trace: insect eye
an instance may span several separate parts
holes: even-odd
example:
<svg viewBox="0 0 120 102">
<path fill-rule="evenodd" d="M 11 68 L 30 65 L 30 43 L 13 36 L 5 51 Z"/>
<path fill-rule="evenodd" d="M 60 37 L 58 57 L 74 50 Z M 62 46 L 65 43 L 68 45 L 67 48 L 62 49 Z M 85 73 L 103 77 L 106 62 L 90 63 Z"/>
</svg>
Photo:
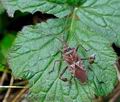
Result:
<svg viewBox="0 0 120 102">
<path fill-rule="evenodd" d="M 67 52 L 73 49 L 69 48 L 68 47 Z"/>
<path fill-rule="evenodd" d="M 72 49 L 71 48 L 67 48 L 65 51 L 65 53 L 71 53 L 72 51 Z"/>
</svg>

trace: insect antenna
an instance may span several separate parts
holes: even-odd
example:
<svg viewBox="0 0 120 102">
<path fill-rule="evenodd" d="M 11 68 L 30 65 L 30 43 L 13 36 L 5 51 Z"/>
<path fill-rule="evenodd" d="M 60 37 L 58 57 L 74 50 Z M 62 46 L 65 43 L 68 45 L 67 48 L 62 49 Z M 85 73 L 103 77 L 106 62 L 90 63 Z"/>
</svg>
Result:
<svg viewBox="0 0 120 102">
<path fill-rule="evenodd" d="M 64 37 L 62 35 L 62 39 L 61 39 L 57 37 L 56 38 L 62 43 L 63 47 L 63 48 L 67 48 L 68 46 L 66 42 Z"/>
</svg>

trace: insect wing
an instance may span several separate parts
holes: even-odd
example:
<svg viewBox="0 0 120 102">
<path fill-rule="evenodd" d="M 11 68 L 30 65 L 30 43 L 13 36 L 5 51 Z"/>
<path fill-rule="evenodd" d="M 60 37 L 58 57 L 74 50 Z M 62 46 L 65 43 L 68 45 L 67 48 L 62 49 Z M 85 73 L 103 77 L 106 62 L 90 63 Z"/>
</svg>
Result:
<svg viewBox="0 0 120 102">
<path fill-rule="evenodd" d="M 85 70 L 78 68 L 76 68 L 75 71 L 74 76 L 75 74 L 76 79 L 77 78 L 83 83 L 87 81 L 87 74 Z"/>
</svg>

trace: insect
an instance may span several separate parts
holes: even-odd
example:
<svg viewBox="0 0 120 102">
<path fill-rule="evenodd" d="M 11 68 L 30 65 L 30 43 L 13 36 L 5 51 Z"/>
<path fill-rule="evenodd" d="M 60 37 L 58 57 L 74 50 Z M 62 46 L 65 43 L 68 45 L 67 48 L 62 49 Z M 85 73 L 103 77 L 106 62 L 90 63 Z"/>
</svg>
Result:
<svg viewBox="0 0 120 102">
<path fill-rule="evenodd" d="M 88 78 L 87 73 L 84 67 L 83 62 L 82 60 L 86 60 L 84 57 L 84 59 L 80 57 L 77 53 L 77 51 L 79 47 L 79 45 L 77 48 L 73 48 L 69 47 L 66 43 L 64 43 L 63 50 L 62 52 L 61 50 L 63 59 L 68 65 L 69 66 L 66 66 L 60 75 L 59 78 L 64 81 L 70 81 L 68 79 L 63 77 L 63 75 L 67 69 L 71 72 L 73 78 L 74 77 L 76 77 L 79 81 L 80 79 L 81 84 L 82 83 L 86 82 Z M 94 63 L 95 57 L 96 56 L 92 56 L 88 58 L 90 64 Z"/>
<path fill-rule="evenodd" d="M 86 70 L 85 70 L 83 65 L 82 60 L 80 57 L 80 55 L 79 57 L 77 53 L 78 47 L 76 48 L 71 48 L 66 44 L 64 44 L 63 53 L 62 55 L 64 60 L 68 65 L 63 71 L 60 75 L 60 79 L 64 81 L 67 81 L 69 79 L 65 78 L 62 77 L 64 73 L 66 70 L 67 69 L 69 69 L 70 73 L 71 71 L 72 76 L 76 77 L 78 79 L 83 83 L 87 81 L 87 75 Z"/>
</svg>

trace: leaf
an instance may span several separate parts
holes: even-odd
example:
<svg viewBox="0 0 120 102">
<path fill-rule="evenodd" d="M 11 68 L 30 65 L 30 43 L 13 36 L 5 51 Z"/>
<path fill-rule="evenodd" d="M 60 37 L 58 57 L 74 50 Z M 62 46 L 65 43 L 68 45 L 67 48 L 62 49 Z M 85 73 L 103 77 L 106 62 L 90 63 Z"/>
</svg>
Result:
<svg viewBox="0 0 120 102">
<path fill-rule="evenodd" d="M 1 51 L 4 56 L 5 57 L 9 56 L 8 55 L 9 50 L 12 45 L 12 44 L 14 40 L 15 36 L 11 35 L 12 34 L 7 34 L 3 39 L 1 42 Z"/>
<path fill-rule="evenodd" d="M 75 6 L 79 6 L 85 2 L 87 0 L 46 0 L 48 1 L 59 4 L 63 4 L 67 3 L 69 5 Z"/>
<path fill-rule="evenodd" d="M 114 65 L 116 58 L 116 56 L 112 49 L 108 40 L 99 33 L 94 31 L 89 30 L 85 24 L 77 19 L 76 20 L 75 11 L 72 16 L 68 19 L 59 19 L 49 20 L 45 23 L 43 23 L 31 26 L 24 27 L 24 29 L 20 32 L 11 49 L 9 56 L 9 64 L 11 69 L 12 67 L 13 74 L 17 77 L 28 79 L 32 98 L 36 100 L 34 101 L 41 102 L 49 102 L 47 101 L 56 102 L 74 102 L 72 101 L 79 102 L 91 102 L 95 95 L 101 96 L 106 95 L 111 92 L 114 87 L 117 78 L 116 73 L 116 69 L 115 71 Z M 77 47 L 77 45 L 81 44 L 84 48 L 80 47 L 78 53 L 80 57 L 85 58 L 91 56 L 89 55 L 95 54 L 96 56 L 95 63 L 91 65 L 88 62 L 88 60 L 83 61 L 83 65 L 84 64 L 87 71 L 88 77 L 88 81 L 86 84 L 82 85 L 76 78 L 72 79 L 72 84 L 67 83 L 69 82 L 64 82 L 59 79 L 59 75 L 63 69 L 68 65 L 63 61 L 59 63 L 55 64 L 55 68 L 54 72 L 53 72 L 49 74 L 49 73 L 52 69 L 55 61 L 61 59 L 61 53 L 58 51 L 63 47 L 62 43 L 57 39 L 62 37 L 63 36 L 67 38 L 68 38 L 68 43 L 70 47 Z M 69 80 L 71 75 L 71 74 L 68 70 L 64 74 Z M 86 52 L 85 49 L 90 49 Z"/>
<path fill-rule="evenodd" d="M 62 19 L 50 20 L 45 23 L 42 23 L 37 25 L 25 27 L 19 34 L 10 52 L 9 57 L 9 63 L 14 75 L 17 77 L 28 79 L 30 84 L 31 96 L 39 101 L 45 102 L 52 101 L 62 102 L 67 101 L 71 102 L 75 101 L 86 102 L 91 102 L 95 95 L 102 96 L 106 95 L 111 92 L 114 87 L 116 83 L 117 78 L 116 74 L 115 65 L 116 56 L 111 46 L 112 42 L 116 40 L 119 35 L 119 13 L 120 1 L 118 0 L 88 0 L 80 6 L 73 7 L 65 3 L 56 3 L 45 1 L 32 1 L 28 0 L 24 1 L 20 0 L 14 1 L 10 0 L 10 1 L 6 0 L 2 1 L 8 12 L 11 16 L 16 10 L 20 10 L 23 12 L 30 12 L 32 13 L 39 10 L 43 12 L 48 13 L 54 14 L 59 17 L 64 17 L 68 15 L 66 19 Z M 63 62 L 56 64 L 55 71 L 51 74 L 48 73 L 53 67 L 55 61 L 61 59 L 61 55 L 59 51 L 63 46 L 57 38 L 62 38 L 62 36 L 68 39 L 68 43 L 70 47 L 76 47 L 77 45 L 81 45 L 85 48 L 80 47 L 78 53 L 82 58 L 86 58 L 93 54 L 97 55 L 96 56 L 95 63 L 90 65 L 87 60 L 83 62 L 87 71 L 88 77 L 88 82 L 83 86 L 75 77 L 72 81 L 72 84 L 66 83 L 62 81 L 58 78 L 61 72 L 67 64 Z M 70 78 L 71 74 L 68 70 L 65 74 L 66 78 Z M 86 53 L 85 49 L 89 49 Z M 41 4 L 41 6 L 38 5 Z M 61 9 L 55 9 L 60 8 Z"/>
<path fill-rule="evenodd" d="M 13 17 L 14 12 L 17 10 L 19 10 L 23 12 L 29 12 L 33 14 L 34 13 L 37 11 L 39 11 L 50 14 L 53 14 L 59 17 L 63 17 L 69 14 L 70 12 L 70 8 L 69 6 L 65 4 L 64 6 L 64 4 L 60 4 L 59 6 L 59 4 L 50 2 L 46 0 L 2 0 L 2 2 L 4 6 L 7 10 L 8 14 Z"/>
<path fill-rule="evenodd" d="M 2 4 L 0 0 L 0 14 L 3 13 L 4 9 Z"/>
<path fill-rule="evenodd" d="M 0 42 L 0 71 L 4 71 L 5 66 L 3 66 L 7 63 L 7 59 L 6 61 L 8 54 L 8 53 L 10 49 L 10 48 L 12 45 L 12 43 L 15 37 L 13 35 L 9 34 L 5 35 L 5 36 Z"/>
<path fill-rule="evenodd" d="M 5 59 L 1 51 L 1 47 L 0 49 L 0 70 L 2 67 L 1 68 L 2 65 L 1 64 L 5 63 Z"/>
<path fill-rule="evenodd" d="M 96 31 L 94 32 L 98 33 L 107 38 L 112 42 L 115 42 L 120 41 L 119 39 L 120 33 L 120 25 L 119 27 L 120 23 L 120 10 L 119 12 L 120 6 L 120 0 L 87 0 L 78 11 L 77 14 L 80 18 L 81 22 L 84 22 L 82 23 L 86 24 L 87 28 L 88 29 L 92 31 Z"/>
<path fill-rule="evenodd" d="M 77 9 L 79 9 L 77 13 L 82 23 L 86 24 L 87 28 L 88 29 L 97 33 L 102 34 L 102 36 L 106 37 L 107 38 L 112 42 L 116 42 L 120 44 L 119 35 L 120 37 L 120 19 L 120 0 L 2 0 L 2 2 L 7 10 L 9 15 L 12 16 L 16 10 L 19 10 L 23 12 L 29 12 L 33 13 L 37 11 L 40 11 L 46 13 L 53 14 L 58 17 L 64 17 L 67 15 L 71 14 L 73 7 L 66 4 L 72 4 L 76 6 L 76 10 Z M 80 3 L 80 6 L 77 6 L 76 5 Z"/>
<path fill-rule="evenodd" d="M 4 71 L 4 67 L 3 64 L 6 63 L 5 57 L 4 56 L 2 52 L 1 51 L 1 47 L 0 48 L 0 71 L 4 72 L 2 71 Z M 1 44 L 0 45 L 1 46 Z"/>
</svg>

